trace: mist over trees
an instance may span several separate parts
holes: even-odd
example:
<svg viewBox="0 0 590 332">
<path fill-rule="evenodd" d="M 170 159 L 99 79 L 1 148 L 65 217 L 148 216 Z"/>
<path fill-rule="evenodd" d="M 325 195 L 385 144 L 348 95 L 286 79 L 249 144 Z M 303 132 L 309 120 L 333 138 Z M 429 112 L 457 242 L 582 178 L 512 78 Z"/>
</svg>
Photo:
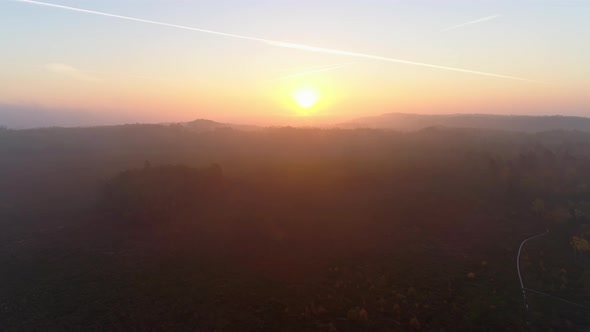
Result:
<svg viewBox="0 0 590 332">
<path fill-rule="evenodd" d="M 110 127 L 0 130 L 0 263 L 3 267 L 0 306 L 0 330 L 150 330 L 335 331 L 525 330 L 531 326 L 574 331 L 588 326 L 588 311 L 531 293 L 529 311 L 525 311 L 515 268 L 515 256 L 522 239 L 550 230 L 549 236 L 526 247 L 522 263 L 527 286 L 582 305 L 590 306 L 590 226 L 590 132 L 562 130 L 530 133 L 467 129 L 429 128 L 407 133 L 381 129 L 241 128 L 199 121 L 187 124 L 114 126 Z"/>
<path fill-rule="evenodd" d="M 452 114 L 432 115 L 397 113 L 388 113 L 377 116 L 360 118 L 345 123 L 341 125 L 342 127 L 353 128 L 357 127 L 372 128 L 382 128 L 406 131 L 411 131 L 423 129 L 429 127 L 472 128 L 495 130 L 529 132 L 538 132 L 558 130 L 577 130 L 586 131 L 590 130 L 590 119 L 585 117 L 567 116 L 534 116 L 512 115 L 472 114 Z"/>
</svg>

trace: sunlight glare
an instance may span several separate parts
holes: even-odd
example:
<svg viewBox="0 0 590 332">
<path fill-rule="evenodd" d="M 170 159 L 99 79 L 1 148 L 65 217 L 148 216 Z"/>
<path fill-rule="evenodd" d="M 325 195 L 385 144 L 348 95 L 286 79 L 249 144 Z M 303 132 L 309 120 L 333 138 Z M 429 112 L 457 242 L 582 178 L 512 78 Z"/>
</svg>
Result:
<svg viewBox="0 0 590 332">
<path fill-rule="evenodd" d="M 320 98 L 318 93 L 315 89 L 309 88 L 303 88 L 298 90 L 293 93 L 293 97 L 295 101 L 301 108 L 308 109 L 316 105 Z"/>
</svg>

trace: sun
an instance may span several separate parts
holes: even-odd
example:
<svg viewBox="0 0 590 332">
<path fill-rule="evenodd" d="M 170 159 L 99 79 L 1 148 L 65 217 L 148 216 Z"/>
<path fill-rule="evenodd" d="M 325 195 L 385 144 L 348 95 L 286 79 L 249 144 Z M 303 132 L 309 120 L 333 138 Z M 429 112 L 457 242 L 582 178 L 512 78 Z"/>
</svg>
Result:
<svg viewBox="0 0 590 332">
<path fill-rule="evenodd" d="M 292 95 L 293 98 L 299 107 L 306 109 L 312 108 L 313 106 L 317 104 L 320 98 L 319 94 L 316 90 L 312 88 L 306 87 L 307 88 L 302 88 L 294 92 Z"/>
</svg>

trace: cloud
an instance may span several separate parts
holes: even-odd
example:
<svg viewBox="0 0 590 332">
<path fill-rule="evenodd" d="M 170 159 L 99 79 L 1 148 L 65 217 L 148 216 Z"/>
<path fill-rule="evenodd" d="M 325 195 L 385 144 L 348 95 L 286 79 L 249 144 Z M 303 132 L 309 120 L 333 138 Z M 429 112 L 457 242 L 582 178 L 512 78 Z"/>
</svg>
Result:
<svg viewBox="0 0 590 332">
<path fill-rule="evenodd" d="M 94 82 L 101 80 L 84 72 L 76 68 L 66 64 L 60 63 L 49 63 L 44 66 L 47 70 L 53 73 L 71 78 L 82 81 Z"/>
<path fill-rule="evenodd" d="M 492 20 L 497 18 L 501 16 L 502 15 L 491 15 L 489 16 L 488 16 L 477 19 L 463 23 L 445 28 L 445 29 L 440 30 L 440 32 L 445 32 L 453 30 L 464 27 L 470 25 L 476 24 Z"/>
<path fill-rule="evenodd" d="M 278 47 L 302 50 L 303 51 L 323 53 L 375 60 L 388 62 L 405 64 L 457 72 L 500 78 L 523 81 L 534 82 L 538 82 L 530 79 L 507 75 L 498 74 L 474 70 L 411 61 L 393 58 L 363 53 L 318 47 L 302 44 L 285 42 L 247 36 L 197 28 L 143 19 L 78 8 L 30 0 L 14 0 L 16 1 L 79 12 L 109 17 L 169 27 L 206 33 L 214 35 L 254 41 Z"/>
</svg>

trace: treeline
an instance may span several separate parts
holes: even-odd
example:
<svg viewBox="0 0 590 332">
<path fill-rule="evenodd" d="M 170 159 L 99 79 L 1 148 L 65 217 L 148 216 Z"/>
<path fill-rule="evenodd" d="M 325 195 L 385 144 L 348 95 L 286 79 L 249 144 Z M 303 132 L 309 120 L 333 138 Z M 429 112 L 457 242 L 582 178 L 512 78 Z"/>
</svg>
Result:
<svg viewBox="0 0 590 332">
<path fill-rule="evenodd" d="M 102 201 L 102 208 L 112 213 L 115 218 L 128 219 L 153 220 L 157 222 L 170 217 L 171 214 L 182 212 L 188 209 L 192 209 L 198 212 L 206 209 L 219 202 L 220 196 L 225 191 L 221 166 L 214 165 L 207 169 L 199 170 L 184 166 L 168 166 L 152 167 L 147 160 L 144 168 L 125 171 L 119 174 L 105 186 Z"/>
</svg>

